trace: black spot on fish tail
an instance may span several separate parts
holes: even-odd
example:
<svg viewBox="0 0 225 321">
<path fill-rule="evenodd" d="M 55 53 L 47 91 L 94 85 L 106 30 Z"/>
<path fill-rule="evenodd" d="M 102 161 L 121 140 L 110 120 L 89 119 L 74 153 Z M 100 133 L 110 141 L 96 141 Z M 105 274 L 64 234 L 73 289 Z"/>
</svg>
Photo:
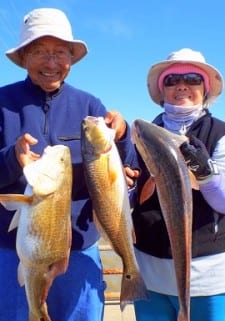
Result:
<svg viewBox="0 0 225 321">
<path fill-rule="evenodd" d="M 120 306 L 122 312 L 127 304 L 131 304 L 135 301 L 142 300 L 149 300 L 149 294 L 147 290 L 146 286 L 140 274 L 140 273 L 134 275 L 130 274 L 123 274 L 121 285 Z"/>
</svg>

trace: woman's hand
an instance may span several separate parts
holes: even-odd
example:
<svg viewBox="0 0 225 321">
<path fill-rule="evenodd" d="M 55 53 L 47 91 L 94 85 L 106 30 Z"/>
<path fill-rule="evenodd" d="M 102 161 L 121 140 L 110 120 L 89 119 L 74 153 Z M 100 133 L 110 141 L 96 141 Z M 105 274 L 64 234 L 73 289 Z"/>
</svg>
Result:
<svg viewBox="0 0 225 321">
<path fill-rule="evenodd" d="M 189 143 L 187 142 L 183 143 L 180 147 L 180 149 L 183 155 L 188 167 L 192 172 L 195 176 L 197 180 L 203 180 L 213 174 L 217 174 L 217 170 L 215 165 L 212 161 L 204 144 L 199 139 L 192 135 L 189 139 Z"/>
</svg>

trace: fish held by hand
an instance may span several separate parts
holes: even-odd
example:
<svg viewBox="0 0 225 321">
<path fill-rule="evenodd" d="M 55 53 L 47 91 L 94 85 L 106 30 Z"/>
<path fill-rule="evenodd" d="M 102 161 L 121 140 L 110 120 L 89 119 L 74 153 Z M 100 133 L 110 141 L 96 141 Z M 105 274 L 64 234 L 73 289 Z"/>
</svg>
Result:
<svg viewBox="0 0 225 321">
<path fill-rule="evenodd" d="M 115 131 L 107 127 L 102 117 L 92 117 L 88 116 L 82 121 L 81 140 L 82 152 L 86 182 L 92 202 L 94 211 L 94 217 L 96 225 L 103 237 L 107 239 L 121 259 L 123 264 L 123 273 L 121 286 L 120 305 L 122 311 L 127 303 L 131 303 L 137 300 L 149 300 L 148 293 L 143 280 L 140 274 L 134 251 L 132 234 L 133 227 L 127 186 L 124 171 L 118 151 L 114 141 Z"/>
<path fill-rule="evenodd" d="M 0 194 L 0 202 L 9 210 L 16 210 L 15 214 L 9 228 L 11 230 L 17 227 L 17 236 L 16 243 L 17 253 L 20 260 L 18 271 L 18 278 L 20 285 L 25 285 L 26 296 L 29 308 L 29 321 L 51 321 L 47 308 L 46 300 L 49 290 L 56 276 L 63 273 L 67 270 L 71 243 L 71 219 L 70 215 L 72 179 L 72 169 L 71 158 L 69 148 L 63 145 L 57 145 L 52 147 L 48 146 L 44 151 L 40 159 L 31 163 L 24 167 L 24 174 L 28 182 L 24 195 L 14 194 Z"/>
<path fill-rule="evenodd" d="M 186 163 L 180 151 L 179 147 L 187 137 L 175 135 L 165 129 L 154 124 L 137 118 L 133 123 L 131 129 L 133 142 L 134 142 L 150 174 L 154 179 L 160 205 L 169 236 L 177 283 L 177 287 L 180 306 L 178 321 L 190 321 L 190 270 L 192 238 L 192 188 Z"/>
</svg>

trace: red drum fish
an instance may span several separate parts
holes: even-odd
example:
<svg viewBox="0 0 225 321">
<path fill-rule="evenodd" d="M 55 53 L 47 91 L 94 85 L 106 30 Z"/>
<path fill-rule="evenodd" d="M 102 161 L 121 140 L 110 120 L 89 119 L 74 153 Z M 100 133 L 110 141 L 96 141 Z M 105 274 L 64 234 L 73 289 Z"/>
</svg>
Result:
<svg viewBox="0 0 225 321">
<path fill-rule="evenodd" d="M 20 285 L 25 285 L 26 295 L 29 308 L 29 321 L 51 321 L 47 308 L 46 300 L 49 289 L 56 276 L 65 272 L 67 268 L 71 243 L 71 219 L 70 215 L 72 179 L 72 171 L 71 158 L 69 148 L 63 145 L 57 145 L 52 147 L 48 146 L 40 159 L 24 167 L 24 174 L 28 182 L 24 195 L 16 194 L 0 194 L 0 201 L 8 210 L 17 210 L 10 225 L 10 229 L 17 228 L 17 237 L 16 244 L 17 252 L 20 262 L 18 269 L 18 277 Z"/>
<path fill-rule="evenodd" d="M 121 285 L 120 304 L 122 312 L 127 303 L 131 303 L 137 300 L 148 300 L 148 295 L 147 290 L 143 280 L 140 274 L 133 247 L 133 228 L 127 186 L 124 172 L 120 157 L 116 146 L 114 142 L 115 131 L 107 127 L 102 117 L 92 117 L 88 116 L 83 120 L 82 125 L 81 144 L 85 174 L 87 185 L 93 206 L 96 225 L 100 232 L 110 243 L 115 251 L 121 258 L 123 265 L 123 273 Z"/>
<path fill-rule="evenodd" d="M 188 168 L 180 151 L 179 146 L 189 138 L 171 133 L 165 129 L 154 124 L 137 118 L 132 125 L 132 139 L 136 146 L 146 166 L 154 180 L 162 212 L 169 236 L 175 268 L 180 309 L 178 317 L 178 321 L 190 321 L 190 270 L 192 239 L 192 190 Z"/>
</svg>

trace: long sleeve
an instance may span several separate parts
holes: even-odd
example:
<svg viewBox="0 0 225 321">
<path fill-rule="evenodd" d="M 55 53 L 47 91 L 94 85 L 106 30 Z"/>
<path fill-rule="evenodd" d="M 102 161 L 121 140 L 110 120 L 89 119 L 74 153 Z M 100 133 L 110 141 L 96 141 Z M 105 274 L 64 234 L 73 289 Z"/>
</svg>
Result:
<svg viewBox="0 0 225 321">
<path fill-rule="evenodd" d="M 8 185 L 12 184 L 17 181 L 19 177 L 23 174 L 23 171 L 16 158 L 14 150 L 14 146 L 13 145 L 8 147 L 0 149 L 0 188 L 4 187 Z"/>
<path fill-rule="evenodd" d="M 219 174 L 217 175 L 212 176 L 209 180 L 205 179 L 207 180 L 200 182 L 200 190 L 203 196 L 209 205 L 216 211 L 220 213 L 225 214 L 225 136 L 223 136 L 218 142 L 214 151 L 212 158 L 216 163 L 219 170 Z"/>
<path fill-rule="evenodd" d="M 131 141 L 130 128 L 128 124 L 127 123 L 127 127 L 125 136 L 120 140 L 116 143 L 123 165 L 129 166 L 130 167 L 134 169 L 139 168 L 138 164 L 137 155 L 134 144 Z"/>
</svg>

